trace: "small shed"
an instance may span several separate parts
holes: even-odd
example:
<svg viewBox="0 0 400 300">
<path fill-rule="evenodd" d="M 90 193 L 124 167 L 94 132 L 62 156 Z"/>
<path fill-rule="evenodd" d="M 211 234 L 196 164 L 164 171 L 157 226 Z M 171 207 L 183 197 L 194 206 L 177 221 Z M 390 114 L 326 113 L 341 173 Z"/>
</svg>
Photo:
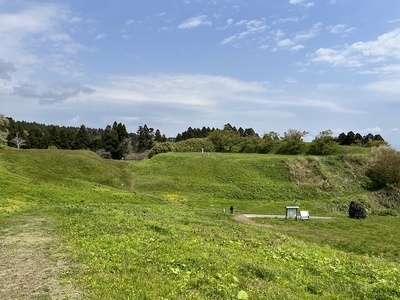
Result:
<svg viewBox="0 0 400 300">
<path fill-rule="evenodd" d="M 286 210 L 285 219 L 287 220 L 289 218 L 295 218 L 295 220 L 297 220 L 299 208 L 299 206 L 285 206 Z"/>
</svg>

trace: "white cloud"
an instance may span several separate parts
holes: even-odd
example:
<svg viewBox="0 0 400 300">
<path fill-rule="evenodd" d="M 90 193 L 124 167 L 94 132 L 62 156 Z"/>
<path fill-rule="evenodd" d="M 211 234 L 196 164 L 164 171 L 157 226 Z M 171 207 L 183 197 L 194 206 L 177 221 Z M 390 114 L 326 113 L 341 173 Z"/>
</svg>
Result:
<svg viewBox="0 0 400 300">
<path fill-rule="evenodd" d="M 375 68 L 365 71 L 361 72 L 361 74 L 374 74 L 388 76 L 390 77 L 393 76 L 397 77 L 400 73 L 400 64 L 391 64 L 381 67 Z"/>
<path fill-rule="evenodd" d="M 319 34 L 322 23 L 317 23 L 312 26 L 312 28 L 306 31 L 296 32 L 298 33 L 293 34 L 293 38 L 291 39 L 288 38 L 282 39 L 285 35 L 285 33 L 281 30 L 276 31 L 274 34 L 274 39 L 277 40 L 277 46 L 281 48 L 287 48 L 291 50 L 292 51 L 298 51 L 304 48 L 305 48 L 305 46 L 299 43 L 306 40 L 314 38 Z"/>
<path fill-rule="evenodd" d="M 279 41 L 278 40 L 277 45 L 280 47 L 289 47 L 294 45 L 295 43 L 295 42 L 289 39 L 284 39 Z"/>
<path fill-rule="evenodd" d="M 79 43 L 68 43 L 63 46 L 63 49 L 66 53 L 71 54 L 76 54 L 80 52 L 93 52 L 96 50 L 93 48 L 91 48 Z"/>
<path fill-rule="evenodd" d="M 323 23 L 316 23 L 310 29 L 306 31 L 302 31 L 295 34 L 295 40 L 298 41 L 302 41 L 314 38 L 319 34 L 322 24 Z"/>
<path fill-rule="evenodd" d="M 82 22 L 82 18 L 80 17 L 71 17 L 73 18 L 69 19 L 69 23 L 74 24 L 80 23 Z"/>
<path fill-rule="evenodd" d="M 231 22 L 231 24 L 230 25 L 241 29 L 241 31 L 224 39 L 220 44 L 223 45 L 229 44 L 243 39 L 247 37 L 256 35 L 261 34 L 268 28 L 264 20 L 242 20 L 235 23 Z"/>
<path fill-rule="evenodd" d="M 0 13 L 0 57 L 8 61 L 12 62 L 18 71 L 15 75 L 16 80 L 26 81 L 35 72 L 39 70 L 55 71 L 59 74 L 70 74 L 69 71 L 61 70 L 60 65 L 66 66 L 71 63 L 64 55 L 69 54 L 75 54 L 81 51 L 93 51 L 93 49 L 75 41 L 71 35 L 67 33 L 73 24 L 83 23 L 82 18 L 73 16 L 66 6 L 57 4 L 47 3 L 26 2 L 16 2 L 12 9 L 6 13 Z M 57 56 L 58 60 L 52 59 Z"/>
<path fill-rule="evenodd" d="M 299 22 L 300 20 L 300 18 L 298 17 L 291 17 L 289 18 L 281 18 L 276 21 L 273 22 L 274 24 L 279 23 L 296 22 Z"/>
<path fill-rule="evenodd" d="M 400 18 L 396 18 L 398 19 L 389 20 L 388 23 L 399 23 L 400 22 Z"/>
<path fill-rule="evenodd" d="M 383 132 L 382 128 L 381 128 L 377 126 L 378 127 L 367 128 L 360 130 L 360 133 L 363 134 L 370 134 L 368 133 L 375 134 L 381 133 Z"/>
<path fill-rule="evenodd" d="M 306 47 L 303 45 L 300 44 L 296 45 L 290 48 L 292 49 L 289 50 L 294 51 L 298 51 L 303 49 Z"/>
<path fill-rule="evenodd" d="M 313 55 L 311 62 L 321 62 L 328 63 L 334 66 L 358 67 L 362 66 L 362 64 L 358 56 L 357 56 L 348 49 L 337 50 L 328 48 L 319 48 Z"/>
<path fill-rule="evenodd" d="M 125 23 L 125 25 L 132 25 L 133 24 L 138 23 L 138 22 L 132 19 L 128 19 Z"/>
<path fill-rule="evenodd" d="M 234 23 L 234 19 L 231 18 L 226 21 L 226 22 L 228 26 L 233 24 Z"/>
<path fill-rule="evenodd" d="M 350 32 L 355 30 L 355 28 L 353 27 L 350 28 L 348 25 L 344 24 L 339 24 L 335 25 L 331 25 L 325 28 L 331 33 L 334 34 L 340 34 L 344 35 L 350 33 Z"/>
<path fill-rule="evenodd" d="M 293 5 L 299 4 L 303 3 L 304 0 L 289 0 L 289 3 Z"/>
<path fill-rule="evenodd" d="M 319 48 L 312 56 L 311 61 L 316 62 L 323 62 L 328 63 L 334 66 L 359 67 L 369 63 L 373 63 L 383 61 L 391 58 L 400 59 L 400 27 L 390 32 L 381 35 L 375 40 L 364 42 L 357 42 L 338 49 L 326 48 Z"/>
<path fill-rule="evenodd" d="M 97 40 L 103 39 L 107 37 L 107 34 L 103 33 L 99 33 L 95 38 Z"/>
<path fill-rule="evenodd" d="M 205 15 L 201 15 L 199 16 L 190 18 L 186 20 L 177 27 L 180 29 L 190 29 L 201 26 L 211 26 L 213 22 L 209 21 L 208 22 L 208 17 Z"/>
<path fill-rule="evenodd" d="M 304 0 L 289 0 L 289 4 L 294 5 L 302 5 L 306 8 L 310 8 L 314 6 L 315 4 L 312 2 L 310 2 L 304 3 Z"/>
</svg>

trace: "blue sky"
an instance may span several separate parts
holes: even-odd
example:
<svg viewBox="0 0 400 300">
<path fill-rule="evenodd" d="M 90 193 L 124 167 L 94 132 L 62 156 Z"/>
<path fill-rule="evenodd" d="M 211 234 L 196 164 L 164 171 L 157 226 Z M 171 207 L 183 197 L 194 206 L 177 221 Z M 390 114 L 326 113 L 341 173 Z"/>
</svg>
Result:
<svg viewBox="0 0 400 300">
<path fill-rule="evenodd" d="M 156 128 L 168 136 L 174 136 L 190 127 L 223 127 L 227 122 L 237 127 L 253 128 L 259 135 L 274 130 L 282 135 L 287 129 L 300 129 L 311 133 L 306 139 L 311 139 L 321 131 L 331 129 L 335 135 L 350 132 L 381 134 L 393 147 L 400 148 L 399 116 L 400 100 L 400 0 L 367 1 L 353 0 L 154 0 L 139 1 L 125 0 L 102 1 L 66 0 L 50 1 L 0 0 L 0 112 L 15 119 L 49 124 L 103 128 L 115 121 L 125 123 L 129 132 L 135 132 L 140 124 Z"/>
</svg>

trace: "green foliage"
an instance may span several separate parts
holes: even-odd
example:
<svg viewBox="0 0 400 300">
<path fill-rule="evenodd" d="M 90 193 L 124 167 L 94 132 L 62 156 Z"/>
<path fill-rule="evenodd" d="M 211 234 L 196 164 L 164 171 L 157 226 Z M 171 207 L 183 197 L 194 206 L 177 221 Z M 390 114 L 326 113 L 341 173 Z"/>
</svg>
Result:
<svg viewBox="0 0 400 300">
<path fill-rule="evenodd" d="M 316 155 L 329 155 L 336 154 L 337 152 L 338 145 L 332 136 L 332 131 L 328 130 L 322 132 L 310 143 L 307 154 Z"/>
<path fill-rule="evenodd" d="M 232 152 L 233 147 L 239 144 L 240 142 L 240 134 L 238 131 L 232 130 L 226 129 L 228 130 L 215 130 L 208 135 L 208 137 L 215 147 L 217 152 Z"/>
<path fill-rule="evenodd" d="M 0 114 L 0 149 L 4 147 L 6 144 L 6 139 L 8 135 L 8 128 L 9 122 L 7 118 L 2 114 Z"/>
<path fill-rule="evenodd" d="M 277 152 L 278 154 L 295 155 L 302 153 L 303 150 L 305 146 L 305 144 L 302 139 L 307 133 L 306 132 L 294 129 L 289 129 L 286 133 L 281 146 Z"/>
<path fill-rule="evenodd" d="M 212 142 L 207 138 L 192 138 L 194 139 L 183 140 L 175 143 L 169 142 L 157 143 L 150 151 L 149 156 L 150 158 L 156 155 L 161 153 L 174 152 L 202 152 L 202 150 L 209 153 L 214 151 L 214 146 Z"/>
<path fill-rule="evenodd" d="M 149 158 L 150 158 L 158 154 L 163 153 L 173 152 L 176 151 L 175 143 L 169 142 L 165 142 L 161 143 L 157 143 L 150 151 L 149 154 Z"/>
<path fill-rule="evenodd" d="M 88 149 L 88 148 L 90 144 L 90 138 L 86 128 L 84 125 L 81 125 L 76 135 L 74 147 L 74 149 Z"/>
<path fill-rule="evenodd" d="M 139 128 L 137 131 L 138 140 L 137 149 L 139 152 L 143 152 L 147 150 L 149 150 L 153 147 L 155 143 L 154 139 L 155 137 L 154 128 L 149 128 L 146 124 L 143 126 L 139 126 Z"/>
<path fill-rule="evenodd" d="M 192 138 L 194 139 L 190 139 L 178 142 L 175 144 L 175 148 L 177 152 L 201 152 L 203 148 L 205 152 L 214 152 L 214 146 L 212 142 L 207 138 Z"/>
<path fill-rule="evenodd" d="M 370 178 L 371 182 L 371 188 L 376 189 L 381 189 L 389 185 L 392 185 L 396 187 L 400 187 L 400 152 L 398 152 L 392 148 L 387 146 L 382 146 L 377 148 L 373 148 L 369 157 L 369 161 L 368 168 L 366 174 Z"/>
</svg>

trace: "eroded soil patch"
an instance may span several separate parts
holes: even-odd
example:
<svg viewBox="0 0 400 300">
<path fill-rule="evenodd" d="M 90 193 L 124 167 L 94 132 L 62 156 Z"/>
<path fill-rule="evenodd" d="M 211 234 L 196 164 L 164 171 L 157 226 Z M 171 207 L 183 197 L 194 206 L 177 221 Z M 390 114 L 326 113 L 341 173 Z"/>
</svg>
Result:
<svg viewBox="0 0 400 300">
<path fill-rule="evenodd" d="M 69 272 L 65 256 L 62 251 L 60 242 L 57 237 L 54 230 L 54 220 L 46 217 L 41 217 L 33 215 L 23 214 L 8 219 L 6 225 L 0 229 L 0 299 L 79 299 L 79 294 L 67 280 L 63 280 L 63 275 Z"/>
</svg>

